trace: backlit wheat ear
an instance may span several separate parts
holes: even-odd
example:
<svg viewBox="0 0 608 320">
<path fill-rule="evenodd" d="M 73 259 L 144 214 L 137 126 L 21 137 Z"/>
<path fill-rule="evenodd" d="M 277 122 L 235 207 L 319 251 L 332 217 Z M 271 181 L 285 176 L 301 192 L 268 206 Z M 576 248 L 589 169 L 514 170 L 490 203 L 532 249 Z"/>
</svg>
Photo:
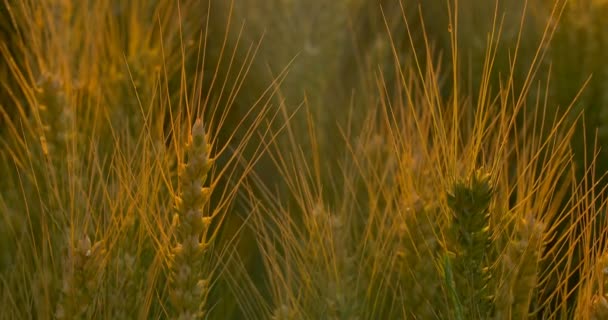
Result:
<svg viewBox="0 0 608 320">
<path fill-rule="evenodd" d="M 175 243 L 171 250 L 170 283 L 170 300 L 174 310 L 173 318 L 178 319 L 201 319 L 205 316 L 204 304 L 208 293 L 209 275 L 204 273 L 204 255 L 208 247 L 207 232 L 211 222 L 211 217 L 204 211 L 212 189 L 204 186 L 213 161 L 208 154 L 210 149 L 202 122 L 199 118 L 194 125 L 187 147 L 188 160 L 180 167 L 180 195 L 175 197 L 175 204 L 176 212 L 174 219 L 176 230 Z"/>
<path fill-rule="evenodd" d="M 98 295 L 98 289 L 102 276 L 99 264 L 105 252 L 102 242 L 99 241 L 92 244 L 90 238 L 86 235 L 77 240 L 75 244 L 71 244 L 67 251 L 67 255 L 64 261 L 64 273 L 60 284 L 61 288 L 61 297 L 55 313 L 55 316 L 59 319 L 71 319 L 92 318 L 95 306 L 95 300 Z"/>
<path fill-rule="evenodd" d="M 505 254 L 501 257 L 499 269 L 503 277 L 495 295 L 495 319 L 523 319 L 528 317 L 528 313 L 535 289 L 538 284 L 538 273 L 540 257 L 544 249 L 543 242 L 543 234 L 545 227 L 543 223 L 539 221 L 531 215 L 521 218 L 516 222 L 514 238 L 509 241 Z"/>
<path fill-rule="evenodd" d="M 321 207 L 314 209 L 320 212 L 312 214 L 319 220 L 316 222 L 327 228 L 327 243 L 324 245 L 328 251 L 332 252 L 332 262 L 336 267 L 338 271 L 338 278 L 328 277 L 325 301 L 327 305 L 327 315 L 329 319 L 360 319 L 359 315 L 361 307 L 357 290 L 356 276 L 357 272 L 356 258 L 351 247 L 352 243 L 352 238 L 349 233 L 348 227 L 344 218 Z"/>
<path fill-rule="evenodd" d="M 41 137 L 43 144 L 44 152 L 51 155 L 56 159 L 63 159 L 67 154 L 67 150 L 75 137 L 74 122 L 74 113 L 70 105 L 69 99 L 63 83 L 59 77 L 47 73 L 41 76 L 36 86 L 35 91 L 35 95 L 43 131 Z"/>
<path fill-rule="evenodd" d="M 297 316 L 297 312 L 291 308 L 286 305 L 281 305 L 274 310 L 270 318 L 272 320 L 295 320 L 301 318 Z"/>
<path fill-rule="evenodd" d="M 133 317 L 134 311 L 134 307 L 140 304 L 140 290 L 138 287 L 137 279 L 139 271 L 137 257 L 126 252 L 122 253 L 116 257 L 114 270 L 116 278 L 116 286 L 118 289 L 110 294 L 108 297 L 109 304 L 114 307 L 112 317 L 115 319 L 128 319 Z"/>
<path fill-rule="evenodd" d="M 591 302 L 590 320 L 597 320 L 608 319 L 608 300 L 605 295 L 594 295 Z"/>
<path fill-rule="evenodd" d="M 407 208 L 402 215 L 402 222 L 398 224 L 396 232 L 397 240 L 396 258 L 395 265 L 402 294 L 401 299 L 409 316 L 421 319 L 434 318 L 445 313 L 445 309 L 438 307 L 442 302 L 441 277 L 435 264 L 435 260 L 440 250 L 440 246 L 437 237 L 438 228 L 436 224 L 438 213 L 437 207 L 432 204 L 421 204 L 411 208 Z"/>
<path fill-rule="evenodd" d="M 597 288 L 593 294 L 589 307 L 590 307 L 589 313 L 590 315 L 590 319 L 593 320 L 608 319 L 608 254 L 605 253 L 600 257 L 596 267 L 596 286 Z"/>
</svg>

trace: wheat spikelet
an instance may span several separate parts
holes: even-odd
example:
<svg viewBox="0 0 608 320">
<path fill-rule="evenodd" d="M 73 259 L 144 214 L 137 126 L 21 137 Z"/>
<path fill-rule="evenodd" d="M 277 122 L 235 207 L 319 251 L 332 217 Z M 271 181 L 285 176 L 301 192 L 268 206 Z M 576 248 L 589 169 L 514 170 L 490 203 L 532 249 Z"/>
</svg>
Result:
<svg viewBox="0 0 608 320">
<path fill-rule="evenodd" d="M 105 252 L 102 241 L 98 241 L 93 244 L 88 236 L 84 235 L 73 244 L 69 246 L 67 254 L 64 262 L 64 273 L 61 282 L 61 296 L 55 314 L 58 319 L 84 319 L 91 318 L 95 309 L 95 299 L 99 296 L 97 291 L 101 281 L 102 275 L 99 263 Z"/>
<path fill-rule="evenodd" d="M 470 178 L 455 183 L 452 190 L 448 195 L 448 205 L 454 215 L 451 227 L 451 250 L 454 255 L 453 260 L 456 290 L 464 308 L 464 316 L 469 319 L 488 316 L 490 310 L 490 305 L 488 289 L 488 279 L 490 275 L 488 271 L 489 263 L 488 249 L 491 243 L 489 224 L 489 208 L 493 193 L 493 189 L 490 183 L 490 175 L 477 171 Z"/>
<path fill-rule="evenodd" d="M 189 160 L 180 167 L 180 180 L 181 193 L 175 199 L 176 213 L 174 217 L 176 243 L 171 250 L 170 283 L 170 300 L 175 312 L 172 316 L 176 319 L 202 319 L 204 315 L 203 305 L 208 293 L 209 279 L 204 273 L 204 263 L 203 258 L 209 244 L 206 239 L 207 231 L 211 223 L 211 217 L 206 215 L 204 208 L 208 201 L 211 190 L 204 186 L 213 161 L 209 155 L 209 146 L 202 122 L 199 118 L 194 125 L 187 147 Z"/>
<path fill-rule="evenodd" d="M 514 238 L 509 242 L 505 253 L 500 260 L 500 272 L 503 277 L 502 282 L 496 290 L 494 301 L 495 307 L 495 319 L 522 319 L 527 318 L 534 290 L 538 284 L 538 277 L 539 262 L 544 248 L 542 243 L 543 237 L 544 225 L 530 214 L 527 217 L 518 219 L 516 223 Z"/>
</svg>

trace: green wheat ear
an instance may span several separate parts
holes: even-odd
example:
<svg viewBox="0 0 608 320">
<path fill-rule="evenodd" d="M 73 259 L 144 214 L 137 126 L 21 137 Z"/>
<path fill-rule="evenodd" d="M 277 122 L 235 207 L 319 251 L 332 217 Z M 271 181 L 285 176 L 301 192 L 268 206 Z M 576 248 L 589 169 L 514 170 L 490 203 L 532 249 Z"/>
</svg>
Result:
<svg viewBox="0 0 608 320">
<path fill-rule="evenodd" d="M 493 189 L 490 183 L 490 178 L 489 174 L 484 174 L 480 171 L 476 171 L 470 178 L 464 181 L 456 182 L 453 186 L 452 192 L 448 194 L 447 200 L 449 208 L 453 211 L 456 224 L 462 228 L 462 236 L 475 232 L 480 232 L 487 225 L 489 218 L 489 207 L 493 193 Z"/>
<path fill-rule="evenodd" d="M 477 171 L 467 179 L 457 182 L 452 186 L 452 191 L 447 193 L 447 202 L 452 214 L 452 222 L 450 228 L 451 241 L 448 245 L 448 250 L 454 254 L 453 263 L 454 278 L 456 286 L 456 291 L 463 305 L 465 318 L 473 319 L 487 316 L 490 311 L 490 304 L 487 286 L 489 274 L 488 269 L 490 264 L 487 256 L 488 248 L 491 243 L 489 225 L 490 213 L 489 209 L 493 194 L 493 188 L 490 182 L 490 175 Z"/>
<path fill-rule="evenodd" d="M 444 277 L 445 285 L 447 290 L 447 294 L 454 308 L 454 316 L 456 320 L 460 320 L 464 319 L 464 317 L 461 303 L 456 290 L 454 278 L 453 273 L 453 268 L 451 262 L 451 258 L 449 253 L 445 253 L 443 257 L 442 265 Z"/>
</svg>

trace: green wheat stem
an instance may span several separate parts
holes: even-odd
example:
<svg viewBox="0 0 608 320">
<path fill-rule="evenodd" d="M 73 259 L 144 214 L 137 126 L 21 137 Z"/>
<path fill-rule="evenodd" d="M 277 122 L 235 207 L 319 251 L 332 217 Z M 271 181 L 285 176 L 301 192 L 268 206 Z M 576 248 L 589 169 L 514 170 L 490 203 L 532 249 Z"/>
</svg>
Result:
<svg viewBox="0 0 608 320">
<path fill-rule="evenodd" d="M 445 282 L 448 290 L 448 294 L 451 301 L 454 307 L 455 316 L 456 320 L 464 320 L 464 314 L 461 302 L 458 296 L 454 279 L 452 267 L 449 255 L 447 252 L 443 257 L 443 266 Z"/>
</svg>

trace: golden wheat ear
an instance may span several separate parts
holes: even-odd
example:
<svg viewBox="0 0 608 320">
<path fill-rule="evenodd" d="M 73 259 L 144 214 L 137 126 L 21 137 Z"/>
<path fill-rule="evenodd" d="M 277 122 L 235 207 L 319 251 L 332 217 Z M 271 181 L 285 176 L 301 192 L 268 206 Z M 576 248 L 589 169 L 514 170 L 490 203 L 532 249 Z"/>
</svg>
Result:
<svg viewBox="0 0 608 320">
<path fill-rule="evenodd" d="M 204 306 L 209 289 L 209 275 L 205 273 L 205 267 L 204 256 L 211 240 L 207 240 L 207 233 L 212 219 L 205 209 L 211 192 L 211 187 L 203 187 L 214 160 L 209 155 L 210 146 L 201 120 L 197 119 L 194 125 L 187 146 L 188 160 L 180 166 L 180 193 L 175 198 L 175 208 L 176 212 L 174 216 L 175 242 L 171 250 L 170 280 L 169 289 L 170 299 L 176 319 L 202 319 L 205 315 Z"/>
</svg>

